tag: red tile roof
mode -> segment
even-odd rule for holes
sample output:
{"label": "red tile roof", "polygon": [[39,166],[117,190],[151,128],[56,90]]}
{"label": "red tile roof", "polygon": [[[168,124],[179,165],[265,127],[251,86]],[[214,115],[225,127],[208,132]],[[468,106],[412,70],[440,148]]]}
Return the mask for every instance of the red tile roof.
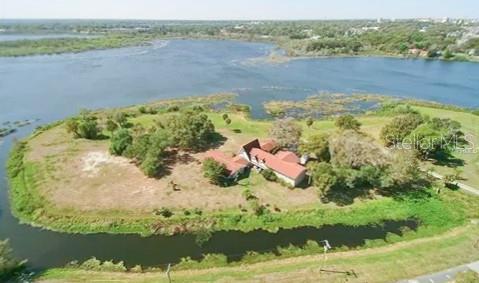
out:
{"label": "red tile roof", "polygon": [[260,147],[265,151],[270,152],[274,149],[278,147],[278,145],[275,140],[269,139],[267,140],[265,140],[260,143]]}
{"label": "red tile roof", "polygon": [[274,155],[259,148],[252,148],[250,152],[250,156],[258,159],[258,161],[264,162],[267,167],[281,174],[293,179],[297,178],[306,171],[306,168],[298,164],[282,160],[278,157]]}
{"label": "red tile roof", "polygon": [[289,151],[278,151],[275,155],[275,156],[284,161],[294,163],[298,163],[300,162],[300,158],[294,153]]}
{"label": "red tile roof", "polygon": [[247,166],[248,162],[241,157],[240,156],[232,157],[227,156],[226,154],[221,151],[216,150],[212,150],[205,153],[205,159],[210,158],[211,158],[220,163],[223,164],[230,173],[230,175]]}

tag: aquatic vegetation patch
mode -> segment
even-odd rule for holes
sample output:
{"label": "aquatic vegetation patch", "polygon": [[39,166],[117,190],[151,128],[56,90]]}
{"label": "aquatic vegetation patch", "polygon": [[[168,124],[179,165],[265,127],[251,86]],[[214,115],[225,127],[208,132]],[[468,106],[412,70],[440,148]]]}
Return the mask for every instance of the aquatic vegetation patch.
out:
{"label": "aquatic vegetation patch", "polygon": [[275,117],[296,117],[298,118],[313,117],[317,118],[333,116],[343,114],[357,114],[364,113],[379,107],[381,103],[388,101],[399,101],[399,98],[389,96],[373,94],[364,94],[358,93],[354,94],[332,93],[319,93],[321,94],[311,96],[303,100],[299,101],[281,100],[264,102],[264,107],[267,113]]}

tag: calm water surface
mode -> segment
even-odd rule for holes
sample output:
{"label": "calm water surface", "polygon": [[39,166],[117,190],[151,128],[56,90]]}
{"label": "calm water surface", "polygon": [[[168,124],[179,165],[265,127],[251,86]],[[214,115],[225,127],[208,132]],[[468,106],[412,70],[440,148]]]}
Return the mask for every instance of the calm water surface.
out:
{"label": "calm water surface", "polygon": [[[155,42],[152,46],[59,55],[15,58],[0,58],[0,122],[30,119],[41,119],[33,125],[21,129],[18,133],[0,141],[0,163],[4,164],[13,139],[23,137],[32,131],[35,126],[75,114],[82,108],[95,108],[121,106],[165,98],[210,94],[216,92],[229,91],[239,93],[237,101],[253,105],[253,115],[258,118],[266,117],[261,104],[265,101],[279,99],[289,99],[300,100],[319,92],[368,92],[424,99],[470,107],[479,107],[479,64],[468,63],[382,58],[347,58],[295,60],[280,64],[272,64],[256,59],[269,54],[274,47],[266,44],[225,41],[201,41],[180,40],[164,42]],[[230,254],[240,254],[247,250],[265,250],[277,245],[300,244],[309,239],[319,240],[328,237],[338,244],[357,246],[366,239],[384,238],[387,231],[399,232],[399,226],[410,226],[410,223],[391,223],[383,227],[363,227],[352,231],[345,227],[325,227],[319,230],[306,228],[280,232],[275,235],[260,231],[249,234],[233,232],[222,232],[215,235],[213,240],[201,248],[196,245],[192,236],[159,237],[142,238],[137,236],[90,235],[86,236],[49,232],[19,224],[9,211],[4,168],[0,172],[0,238],[10,238],[17,255],[29,259],[34,267],[62,265],[72,259],[83,259],[94,256],[104,259],[125,260],[129,265],[138,264],[153,265],[176,260],[181,256],[197,256],[205,252],[222,252]]]}

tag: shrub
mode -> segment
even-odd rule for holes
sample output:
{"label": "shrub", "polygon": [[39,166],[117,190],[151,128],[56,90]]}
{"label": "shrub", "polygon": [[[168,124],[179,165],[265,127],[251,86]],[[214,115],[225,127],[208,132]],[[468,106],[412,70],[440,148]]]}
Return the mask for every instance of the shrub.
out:
{"label": "shrub", "polygon": [[227,177],[228,177],[228,174],[225,166],[211,158],[206,158],[203,162],[202,168],[204,177],[208,179],[212,184],[219,185],[224,185]]}
{"label": "shrub", "polygon": [[138,109],[138,111],[142,114],[146,114],[147,112],[146,107],[144,106],[140,106]]}
{"label": "shrub", "polygon": [[90,114],[90,112],[84,110],[80,113],[80,117],[68,119],[65,124],[68,132],[73,134],[75,138],[96,139],[101,131],[98,125],[96,117]]}
{"label": "shrub", "polygon": [[276,174],[275,174],[273,170],[269,169],[264,169],[266,170],[262,170],[261,173],[264,178],[269,181],[273,181],[274,182],[278,180],[278,178]]}
{"label": "shrub", "polygon": [[111,138],[110,151],[111,154],[118,155],[122,155],[125,150],[131,145],[133,141],[132,137],[127,129],[120,129],[113,134]]}
{"label": "shrub", "polygon": [[342,130],[353,130],[357,131],[360,129],[361,123],[357,120],[351,115],[343,115],[336,119],[335,123],[336,127],[337,127]]}
{"label": "shrub", "polygon": [[155,215],[159,215],[163,217],[168,218],[172,216],[173,216],[173,212],[170,209],[163,207],[159,209],[156,209],[154,212]]}
{"label": "shrub", "polygon": [[308,117],[306,120],[306,124],[309,128],[310,127],[313,125],[314,121],[311,117]]}
{"label": "shrub", "polygon": [[170,105],[167,109],[167,112],[178,112],[180,110],[179,106],[175,105],[171,106]]}

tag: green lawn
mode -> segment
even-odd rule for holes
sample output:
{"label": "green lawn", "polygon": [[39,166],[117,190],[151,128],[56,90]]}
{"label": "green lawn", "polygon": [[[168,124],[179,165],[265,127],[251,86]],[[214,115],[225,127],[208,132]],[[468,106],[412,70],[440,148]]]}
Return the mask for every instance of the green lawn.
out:
{"label": "green lawn", "polygon": [[[479,188],[479,116],[470,113],[448,110],[423,107],[413,107],[422,113],[431,116],[429,117],[448,118],[461,122],[464,133],[471,135],[470,137],[474,144],[477,151],[476,153],[454,153],[454,156],[459,159],[464,160],[465,164],[457,167],[464,171],[463,172],[462,177],[465,179],[460,182],[462,182],[476,188]],[[434,170],[442,174],[453,173],[453,167],[439,166],[433,166]]]}

